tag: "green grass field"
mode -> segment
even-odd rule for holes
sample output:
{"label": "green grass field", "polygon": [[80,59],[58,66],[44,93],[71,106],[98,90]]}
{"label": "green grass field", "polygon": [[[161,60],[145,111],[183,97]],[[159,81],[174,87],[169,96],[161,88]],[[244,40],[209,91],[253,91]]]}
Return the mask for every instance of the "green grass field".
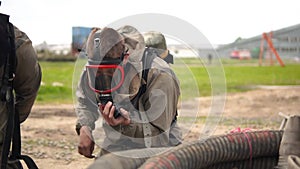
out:
{"label": "green grass field", "polygon": [[[38,103],[71,103],[72,101],[72,82],[74,67],[74,62],[40,62],[40,63],[42,70],[42,84],[40,87],[38,95],[36,101]],[[62,84],[62,86],[57,85],[56,87],[55,84],[56,83]]]}
{"label": "green grass field", "polygon": [[[252,85],[300,85],[300,64],[288,63],[284,68],[277,65],[271,66],[257,66],[256,62],[252,60],[246,64],[248,62],[242,61],[238,61],[222,60],[223,67],[216,67],[212,66],[206,67],[201,64],[198,59],[180,59],[180,61],[176,60],[174,65],[172,65],[172,69],[174,70],[180,81],[181,91],[183,100],[195,97],[211,95],[211,82],[218,84],[219,76],[224,75],[226,88],[227,92],[240,92],[250,90]],[[52,103],[56,104],[65,103],[72,103],[72,85],[75,62],[40,62],[42,69],[43,75],[42,79],[43,85],[41,85],[37,99],[37,103],[41,104]]]}

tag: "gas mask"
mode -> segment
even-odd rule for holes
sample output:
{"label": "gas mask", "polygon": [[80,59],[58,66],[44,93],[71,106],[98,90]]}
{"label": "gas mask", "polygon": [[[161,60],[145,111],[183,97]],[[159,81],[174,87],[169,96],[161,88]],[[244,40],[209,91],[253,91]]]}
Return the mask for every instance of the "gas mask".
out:
{"label": "gas mask", "polygon": [[87,47],[88,65],[86,66],[88,82],[90,89],[96,93],[97,98],[97,102],[101,104],[102,111],[108,101],[111,101],[116,108],[114,115],[115,118],[117,118],[121,115],[120,110],[121,107],[126,109],[131,98],[138,92],[140,81],[136,78],[136,74],[129,70],[132,70],[132,64],[127,63],[129,59],[128,48],[135,49],[134,45],[135,46],[138,42],[122,35],[116,31],[110,28],[105,28],[101,30],[96,30],[91,33],[87,41]]}
{"label": "gas mask", "polygon": [[86,66],[86,68],[88,75],[87,77],[88,79],[90,89],[94,91],[96,94],[97,98],[97,102],[101,104],[102,107],[99,107],[103,110],[104,106],[106,105],[108,101],[111,101],[116,108],[114,114],[114,118],[118,118],[121,114],[120,112],[120,108],[121,108],[119,104],[113,102],[113,96],[112,98],[113,93],[117,92],[123,84],[124,82],[125,74],[123,64],[123,60],[124,56],[127,56],[127,54],[121,54],[123,55],[119,58],[115,59],[109,59],[103,60],[99,63],[98,61],[94,61],[89,59],[89,65]]}

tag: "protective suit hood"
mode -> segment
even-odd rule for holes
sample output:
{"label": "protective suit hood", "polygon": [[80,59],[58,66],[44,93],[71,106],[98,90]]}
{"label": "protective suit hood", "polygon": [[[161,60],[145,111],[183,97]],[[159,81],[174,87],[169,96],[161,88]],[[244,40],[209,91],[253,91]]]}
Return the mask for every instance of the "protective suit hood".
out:
{"label": "protective suit hood", "polygon": [[117,28],[115,33],[117,33],[121,36],[119,38],[115,38],[115,42],[111,41],[110,44],[105,47],[101,47],[102,51],[97,50],[100,45],[104,46],[102,41],[101,41],[100,37],[102,30],[103,29],[97,28],[93,28],[91,32],[88,37],[85,49],[86,54],[89,60],[96,61],[100,61],[103,59],[103,55],[112,47],[119,41],[124,41],[125,45],[125,46],[128,50],[129,55],[128,60],[129,63],[134,66],[136,70],[140,73],[142,70],[142,59],[145,48],[145,44],[143,35],[135,28],[131,26],[127,25]]}

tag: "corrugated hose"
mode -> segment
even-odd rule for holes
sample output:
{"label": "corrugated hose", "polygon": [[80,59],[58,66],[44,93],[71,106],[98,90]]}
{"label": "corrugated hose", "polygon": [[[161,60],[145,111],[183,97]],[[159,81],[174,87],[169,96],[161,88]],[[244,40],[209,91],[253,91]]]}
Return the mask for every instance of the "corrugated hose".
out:
{"label": "corrugated hose", "polygon": [[[218,169],[216,168],[225,169],[231,168],[246,169],[273,169],[277,164],[279,153],[279,148],[283,133],[281,130],[264,130],[262,131],[250,131],[226,134],[227,135],[215,136],[210,138],[187,143],[171,148],[153,148],[133,150],[123,151],[116,154],[110,153],[112,154],[105,155],[95,161],[88,169],[99,169],[103,168],[108,169],[154,169]],[[130,154],[134,154],[136,158],[131,157]]]}

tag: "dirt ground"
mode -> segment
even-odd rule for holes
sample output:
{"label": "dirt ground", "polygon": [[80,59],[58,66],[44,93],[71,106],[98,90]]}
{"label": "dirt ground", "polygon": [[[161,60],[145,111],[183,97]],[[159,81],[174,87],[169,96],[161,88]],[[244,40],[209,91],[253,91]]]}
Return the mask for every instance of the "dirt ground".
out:
{"label": "dirt ground", "polygon": [[[215,114],[210,112],[212,99],[211,97],[203,97],[181,103],[181,108],[179,114],[179,124],[184,130],[184,140],[189,141],[200,138],[202,133],[208,129],[210,134],[225,134],[239,127],[243,129],[249,128],[253,130],[270,129],[279,129],[282,117],[278,115],[279,111],[285,114],[300,114],[300,86],[287,87],[282,85],[281,87],[275,86],[270,87],[263,86],[259,86],[249,92],[227,94],[224,108],[221,114],[214,112],[218,115],[215,122],[209,117]],[[78,138],[74,129],[76,118],[74,111],[73,105],[39,105],[35,104],[33,108],[32,112],[28,119],[21,125],[22,133],[22,150],[23,154],[30,155],[41,169],[57,168],[68,169],[83,169],[88,167],[94,160],[85,158],[77,153],[77,146]],[[96,148],[95,153],[100,149]]]}

